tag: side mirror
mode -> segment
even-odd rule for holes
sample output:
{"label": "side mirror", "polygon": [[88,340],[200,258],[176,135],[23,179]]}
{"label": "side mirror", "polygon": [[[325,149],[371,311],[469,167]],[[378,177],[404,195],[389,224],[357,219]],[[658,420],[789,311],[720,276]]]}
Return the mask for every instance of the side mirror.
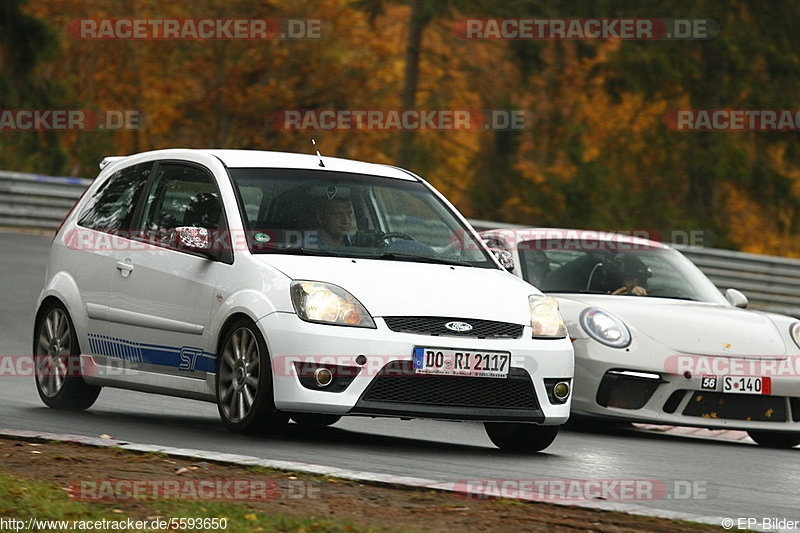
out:
{"label": "side mirror", "polygon": [[200,227],[184,226],[173,228],[171,240],[176,249],[187,251],[197,252],[207,256],[211,256],[211,237],[208,229]]}
{"label": "side mirror", "polygon": [[513,271],[515,267],[513,257],[509,251],[492,248],[490,250],[494,255],[503,268],[509,272]]}
{"label": "side mirror", "polygon": [[729,288],[724,293],[726,300],[733,306],[739,308],[746,308],[748,304],[748,300],[746,296],[741,292],[737,289]]}

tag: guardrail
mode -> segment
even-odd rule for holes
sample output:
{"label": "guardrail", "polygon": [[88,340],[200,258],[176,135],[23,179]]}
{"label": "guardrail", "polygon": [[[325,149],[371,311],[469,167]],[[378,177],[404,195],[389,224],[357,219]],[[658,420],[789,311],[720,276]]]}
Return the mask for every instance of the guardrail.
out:
{"label": "guardrail", "polygon": [[0,171],[0,226],[49,230],[55,230],[62,219],[92,180],[69,177],[57,177],[4,171]]}
{"label": "guardrail", "polygon": [[[692,246],[673,245],[697,265],[720,289],[737,288],[747,295],[752,307],[782,312],[800,318],[800,260],[787,258]],[[84,178],[58,177],[4,171],[0,171],[0,226],[6,227],[51,230],[55,230],[66,213],[92,181]],[[475,229],[520,229],[525,226],[490,221],[470,219]]]}

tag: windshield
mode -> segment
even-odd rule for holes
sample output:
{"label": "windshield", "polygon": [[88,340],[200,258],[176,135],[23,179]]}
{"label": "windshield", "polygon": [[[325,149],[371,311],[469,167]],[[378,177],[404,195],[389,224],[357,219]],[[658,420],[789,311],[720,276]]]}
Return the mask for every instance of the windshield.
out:
{"label": "windshield", "polygon": [[519,243],[521,268],[524,279],[544,292],[557,293],[588,293],[665,298],[674,298],[724,304],[726,300],[709,279],[690,261],[674,249],[637,246],[630,250],[611,249],[603,250],[602,242],[588,250],[559,249],[559,241],[536,240]]}
{"label": "windshield", "polygon": [[426,262],[493,268],[498,268],[478,242],[447,206],[421,182],[328,171],[297,169],[259,169],[229,169],[238,197],[248,236],[248,244],[252,253],[285,253]]}

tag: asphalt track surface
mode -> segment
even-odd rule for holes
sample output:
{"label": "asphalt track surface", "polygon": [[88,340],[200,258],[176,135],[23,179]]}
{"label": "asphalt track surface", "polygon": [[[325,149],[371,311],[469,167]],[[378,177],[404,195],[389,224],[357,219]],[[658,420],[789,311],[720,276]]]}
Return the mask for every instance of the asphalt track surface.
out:
{"label": "asphalt track surface", "polygon": [[[776,450],[757,447],[749,441],[708,440],[626,430],[603,432],[564,431],[544,453],[530,455],[506,454],[494,448],[479,424],[413,420],[346,418],[329,428],[308,433],[293,425],[280,436],[247,437],[231,434],[223,427],[213,404],[105,388],[95,406],[85,412],[65,412],[48,409],[40,402],[30,376],[0,376],[0,429],[43,431],[95,437],[105,434],[126,441],[326,465],[332,467],[449,482],[470,479],[656,480],[666,488],[666,496],[652,501],[625,501],[629,505],[709,517],[776,517],[800,521],[800,449]],[[35,301],[43,283],[49,239],[31,235],[0,233],[0,356],[29,355]],[[701,491],[686,499],[674,491],[675,481],[682,488],[693,482]]]}

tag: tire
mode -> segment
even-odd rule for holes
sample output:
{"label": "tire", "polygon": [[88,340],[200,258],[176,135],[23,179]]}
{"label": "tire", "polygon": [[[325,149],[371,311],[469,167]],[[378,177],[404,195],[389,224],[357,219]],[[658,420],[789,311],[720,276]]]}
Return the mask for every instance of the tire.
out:
{"label": "tire", "polygon": [[35,380],[38,393],[42,401],[49,407],[59,409],[83,410],[92,406],[100,394],[101,387],[87,384],[81,375],[80,358],[80,349],[74,325],[65,307],[60,303],[50,303],[43,308],[35,327],[33,345]]}
{"label": "tire", "polygon": [[780,432],[758,431],[748,430],[747,432],[751,439],[761,446],[773,448],[792,448],[800,444],[800,432]]}
{"label": "tire", "polygon": [[228,328],[221,345],[217,365],[217,382],[216,387],[218,411],[223,422],[232,432],[247,434],[263,431],[271,432],[285,425],[289,417],[275,409],[271,367],[266,344],[260,332],[253,322],[247,319],[239,319]]}
{"label": "tire", "polygon": [[297,424],[306,428],[323,428],[334,424],[340,420],[342,416],[336,415],[309,413],[291,413],[291,419]]}
{"label": "tire", "polygon": [[508,423],[484,422],[486,432],[491,441],[499,448],[505,451],[518,452],[539,452],[550,446],[557,436],[561,426],[548,426],[520,423]]}

